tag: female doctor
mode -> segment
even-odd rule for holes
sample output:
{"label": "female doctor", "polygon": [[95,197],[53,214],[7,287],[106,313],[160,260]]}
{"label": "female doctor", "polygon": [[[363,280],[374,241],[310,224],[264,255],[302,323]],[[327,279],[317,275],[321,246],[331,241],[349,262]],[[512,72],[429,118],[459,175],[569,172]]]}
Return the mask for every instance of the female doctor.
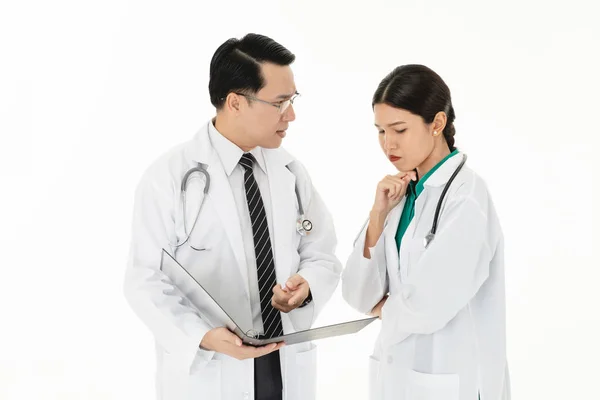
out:
{"label": "female doctor", "polygon": [[357,310],[381,317],[381,330],[370,363],[370,399],[414,400],[496,400],[510,398],[509,376],[506,358],[503,235],[493,203],[484,180],[463,163],[467,157],[454,146],[454,112],[448,87],[434,71],[422,65],[404,65],[395,69],[379,84],[372,101],[375,123],[382,151],[400,173],[386,176],[378,183],[374,202],[368,221],[357,239],[342,276],[342,289],[345,300]]}

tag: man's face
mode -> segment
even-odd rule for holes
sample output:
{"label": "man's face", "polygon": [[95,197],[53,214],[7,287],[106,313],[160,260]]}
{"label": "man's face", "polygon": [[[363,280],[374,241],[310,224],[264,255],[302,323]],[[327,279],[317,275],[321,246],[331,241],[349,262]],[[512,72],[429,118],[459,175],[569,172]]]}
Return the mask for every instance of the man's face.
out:
{"label": "man's face", "polygon": [[[280,146],[290,122],[296,120],[293,105],[289,105],[282,114],[277,106],[282,106],[285,101],[291,99],[296,92],[296,88],[292,71],[289,66],[281,66],[269,63],[263,63],[261,69],[266,85],[258,92],[250,97],[241,96],[240,122],[244,130],[249,144],[266,148],[276,148]],[[265,102],[273,103],[273,105],[264,103]],[[256,101],[253,97],[262,101]]]}

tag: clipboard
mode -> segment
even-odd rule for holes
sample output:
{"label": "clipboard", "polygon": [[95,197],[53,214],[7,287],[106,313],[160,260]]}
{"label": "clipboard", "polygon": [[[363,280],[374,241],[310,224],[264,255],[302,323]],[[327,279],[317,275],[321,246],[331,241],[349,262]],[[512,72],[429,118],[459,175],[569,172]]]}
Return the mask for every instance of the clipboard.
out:
{"label": "clipboard", "polygon": [[370,317],[291,333],[276,337],[265,339],[261,339],[242,330],[239,326],[211,295],[175,258],[164,249],[162,249],[161,260],[161,270],[184,295],[186,300],[191,302],[194,307],[198,309],[204,320],[214,327],[225,326],[242,340],[244,344],[254,346],[262,346],[272,343],[283,342],[288,345],[332,337],[357,333],[378,318]]}

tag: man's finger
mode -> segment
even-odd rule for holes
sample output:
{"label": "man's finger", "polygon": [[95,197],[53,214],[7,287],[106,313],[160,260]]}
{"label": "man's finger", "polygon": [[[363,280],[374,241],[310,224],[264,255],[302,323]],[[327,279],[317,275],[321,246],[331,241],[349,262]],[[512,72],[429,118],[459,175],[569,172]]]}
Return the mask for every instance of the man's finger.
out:
{"label": "man's finger", "polygon": [[303,293],[300,291],[298,291],[294,293],[294,294],[288,301],[288,305],[292,306],[298,304],[303,298]]}
{"label": "man's finger", "polygon": [[254,358],[263,356],[270,353],[271,352],[276,348],[277,344],[278,343],[273,343],[261,347],[253,348],[254,352],[253,356]]}
{"label": "man's finger", "polygon": [[243,353],[245,357],[255,358],[271,352],[274,347],[276,347],[276,343],[269,344],[262,346],[254,346],[243,344],[240,349]]}
{"label": "man's finger", "polygon": [[278,285],[275,285],[272,290],[272,291],[274,295],[278,295],[280,296],[285,293],[282,288]]}
{"label": "man's finger", "polygon": [[280,300],[285,299],[286,302],[292,294],[288,291],[285,291],[278,285],[273,288],[273,297],[278,301],[282,301]]}
{"label": "man's finger", "polygon": [[279,311],[285,312],[285,311],[282,304],[278,302],[273,298],[271,302],[271,305],[276,309]]}
{"label": "man's finger", "polygon": [[263,355],[268,354],[272,352],[277,350],[282,347],[283,343],[284,342],[280,342],[278,343],[273,343],[264,347],[264,351]]}
{"label": "man's finger", "polygon": [[282,312],[287,313],[289,310],[288,304],[288,300],[278,301],[274,298],[273,298],[271,302],[271,305],[276,309]]}
{"label": "man's finger", "polygon": [[272,302],[284,304],[287,304],[288,301],[293,294],[293,292],[284,292],[281,288],[277,287],[273,290]]}
{"label": "man's finger", "polygon": [[237,346],[241,346],[242,342],[240,338],[228,329],[227,328],[223,328],[221,332],[221,336],[222,335],[220,339],[225,341],[236,345]]}
{"label": "man's finger", "polygon": [[291,276],[286,283],[287,287],[292,290],[296,290],[298,286],[299,286],[307,281],[301,276],[302,275],[296,274],[292,276]]}

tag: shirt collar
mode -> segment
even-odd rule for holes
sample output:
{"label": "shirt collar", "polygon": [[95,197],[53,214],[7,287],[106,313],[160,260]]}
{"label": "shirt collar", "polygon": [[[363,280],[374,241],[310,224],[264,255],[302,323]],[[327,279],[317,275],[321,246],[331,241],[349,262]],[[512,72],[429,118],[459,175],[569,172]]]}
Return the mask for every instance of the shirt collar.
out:
{"label": "shirt collar", "polygon": [[[228,176],[230,176],[244,153],[242,149],[222,135],[214,126],[214,118],[209,124],[209,135],[211,143],[218,155],[225,171]],[[266,167],[264,158],[261,147],[256,147],[249,152],[253,155],[262,171],[266,174]]]}
{"label": "shirt collar", "polygon": [[459,153],[457,148],[455,150],[445,157],[439,162],[429,171],[421,178],[417,182],[411,181],[410,184],[411,188],[418,197],[423,190],[426,183],[429,178],[449,159]]}

